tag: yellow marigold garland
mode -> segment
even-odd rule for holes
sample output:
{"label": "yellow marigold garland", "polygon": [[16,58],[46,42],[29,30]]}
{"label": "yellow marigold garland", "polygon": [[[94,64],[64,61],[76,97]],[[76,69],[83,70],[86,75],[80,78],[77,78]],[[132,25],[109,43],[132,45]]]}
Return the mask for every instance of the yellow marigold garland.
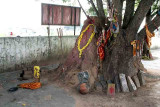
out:
{"label": "yellow marigold garland", "polygon": [[93,31],[87,43],[84,47],[80,48],[80,44],[83,36],[86,31],[87,31],[90,26],[94,26],[93,27],[95,26],[93,24],[89,24],[81,33],[81,34],[78,39],[78,47],[77,45],[79,52],[79,58],[81,58],[82,53],[85,48],[90,44],[95,34],[95,32]]}

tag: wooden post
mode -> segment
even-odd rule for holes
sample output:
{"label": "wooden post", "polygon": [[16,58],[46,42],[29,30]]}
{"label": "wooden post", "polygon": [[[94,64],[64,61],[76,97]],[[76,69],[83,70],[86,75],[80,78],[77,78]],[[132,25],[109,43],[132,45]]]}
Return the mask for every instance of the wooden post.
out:
{"label": "wooden post", "polygon": [[51,26],[47,27],[48,35],[48,46],[49,44],[48,51],[48,56],[50,59],[51,53],[51,47],[50,34],[50,27]]}
{"label": "wooden post", "polygon": [[74,8],[74,37],[76,34],[76,8]]}

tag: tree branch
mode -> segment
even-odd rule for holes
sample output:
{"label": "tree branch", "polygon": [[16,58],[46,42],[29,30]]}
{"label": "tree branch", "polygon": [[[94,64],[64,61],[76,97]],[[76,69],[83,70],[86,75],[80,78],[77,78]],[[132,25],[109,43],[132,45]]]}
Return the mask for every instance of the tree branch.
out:
{"label": "tree branch", "polygon": [[105,17],[104,8],[103,9],[103,4],[102,0],[95,0],[97,1],[97,5],[100,18],[101,17]]}
{"label": "tree branch", "polygon": [[[160,16],[157,15],[152,21],[148,22],[148,24],[147,24],[150,32],[152,32],[156,29],[158,29],[156,28],[160,26]],[[141,40],[145,37],[146,33],[145,30],[145,26],[138,34],[138,39]]]}
{"label": "tree branch", "polygon": [[82,10],[86,16],[87,18],[88,16],[82,6],[79,0],[78,1],[78,2]]}
{"label": "tree branch", "polygon": [[150,8],[146,15],[146,23],[150,22],[152,18],[151,15],[151,8]]}
{"label": "tree branch", "polygon": [[123,21],[123,25],[122,28],[125,29],[126,29],[132,17],[133,17],[134,11],[135,0],[126,0],[126,6],[125,13]]}
{"label": "tree branch", "polygon": [[141,2],[140,2],[138,7],[132,20],[131,19],[131,23],[129,23],[129,25],[127,29],[128,37],[127,37],[129,41],[129,42],[135,39],[135,36],[142,22],[148,11],[154,2],[156,0],[141,0]]}
{"label": "tree branch", "polygon": [[158,9],[158,4],[159,0],[155,1],[155,4],[153,5],[154,7],[151,13],[152,13],[156,10],[154,9]]}
{"label": "tree branch", "polygon": [[158,9],[157,11],[151,14],[151,19],[158,13]]}
{"label": "tree branch", "polygon": [[113,0],[114,7],[115,7],[118,12],[118,16],[117,16],[119,24],[120,28],[121,27],[122,19],[122,13],[123,1],[125,0]]}
{"label": "tree branch", "polygon": [[[153,18],[155,16],[160,8],[160,1],[158,0],[156,1],[155,2],[153,6],[152,5],[151,18]],[[159,3],[159,4],[158,5],[158,3]]]}
{"label": "tree branch", "polygon": [[102,27],[106,26],[105,25],[105,15],[104,11],[103,4],[102,0],[96,0],[97,2],[98,11],[99,15],[100,22]]}
{"label": "tree branch", "polygon": [[95,6],[94,2],[92,1],[94,0],[88,0],[88,2],[90,2],[97,15],[99,18],[99,13]]}

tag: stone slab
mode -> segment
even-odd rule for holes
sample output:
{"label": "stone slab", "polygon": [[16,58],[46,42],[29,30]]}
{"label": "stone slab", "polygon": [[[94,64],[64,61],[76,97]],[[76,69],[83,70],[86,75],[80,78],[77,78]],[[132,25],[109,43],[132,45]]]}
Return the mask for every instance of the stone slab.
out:
{"label": "stone slab", "polygon": [[140,87],[140,83],[138,78],[137,75],[133,76],[132,78],[138,89]]}
{"label": "stone slab", "polygon": [[84,72],[79,72],[78,75],[79,83],[88,83],[89,81],[89,73],[86,71],[82,71]]}
{"label": "stone slab", "polygon": [[129,89],[131,92],[137,90],[137,88],[130,76],[128,76],[127,79]]}
{"label": "stone slab", "polygon": [[119,74],[120,83],[121,83],[122,92],[129,92],[129,90],[126,78],[125,74],[121,73],[122,74]]}
{"label": "stone slab", "polygon": [[99,80],[102,87],[103,88],[101,89],[106,91],[107,89],[107,84],[105,80],[104,81],[104,76],[102,75],[97,76],[99,77]]}
{"label": "stone slab", "polygon": [[120,82],[119,77],[120,76],[115,76],[114,80],[116,91],[117,93],[121,92]]}
{"label": "stone slab", "polygon": [[137,75],[138,75],[139,81],[141,86],[145,85],[144,73],[141,71],[139,71]]}

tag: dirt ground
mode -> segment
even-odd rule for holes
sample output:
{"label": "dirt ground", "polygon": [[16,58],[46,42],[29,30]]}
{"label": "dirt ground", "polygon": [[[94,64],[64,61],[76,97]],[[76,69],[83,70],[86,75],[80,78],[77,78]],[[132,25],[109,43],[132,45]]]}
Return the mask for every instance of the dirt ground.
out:
{"label": "dirt ground", "polygon": [[79,94],[75,88],[64,87],[62,84],[58,86],[66,90],[69,94],[70,95],[75,99],[76,103],[75,107],[160,107],[160,81],[156,80],[153,79],[152,81],[151,78],[149,82],[148,80],[146,85],[139,88],[136,91],[127,93],[116,93],[115,96],[111,97],[107,95],[108,94],[102,92],[100,87],[99,86],[97,90],[86,95],[81,95],[80,92]]}
{"label": "dirt ground", "polygon": [[[115,96],[111,97],[109,96],[105,93],[100,90],[102,90],[100,86],[96,90],[85,95],[80,94],[76,89],[76,87],[72,88],[74,87],[67,86],[61,83],[52,81],[48,81],[48,76],[42,77],[42,83],[43,85],[45,81],[45,85],[40,89],[32,91],[20,89],[16,92],[11,94],[6,92],[5,90],[6,90],[13,85],[19,83],[16,79],[17,74],[12,73],[14,74],[11,76],[15,78],[10,80],[9,79],[10,83],[5,84],[4,88],[0,83],[0,107],[19,107],[23,106],[24,107],[25,106],[19,103],[26,103],[25,107],[77,107],[160,107],[160,71],[158,70],[152,69],[148,69],[147,74],[151,74],[153,76],[147,76],[144,78],[148,81],[146,81],[146,85],[139,88],[136,91],[127,93],[116,93]],[[38,64],[42,66],[53,64],[53,61],[45,63]],[[0,78],[0,80],[7,80],[8,77],[4,76],[1,76],[5,79]],[[5,106],[2,105],[5,103]],[[43,92],[43,94],[40,93]],[[11,74],[10,72],[9,75]],[[28,80],[31,81],[33,80]],[[39,96],[37,97],[34,96]]]}
{"label": "dirt ground", "polygon": [[67,86],[61,83],[57,82],[49,81],[50,83],[55,85],[61,89],[64,89],[70,96],[74,98],[75,102],[75,107],[160,107],[160,70],[154,69],[147,69],[145,78],[146,82],[146,86],[142,86],[135,91],[134,92],[124,93],[116,93],[115,96],[111,97],[107,95],[108,94],[101,91],[102,90],[101,87],[97,87],[97,90],[96,90],[85,95],[80,94],[74,86],[74,88],[67,85]]}
{"label": "dirt ground", "polygon": [[66,91],[61,88],[58,87],[52,83],[52,84],[49,83],[48,78],[46,78],[42,77],[41,79],[42,87],[38,89],[34,90],[19,88],[17,91],[13,92],[8,92],[7,90],[18,85],[19,84],[31,82],[34,80],[32,79],[21,81],[17,80],[18,76],[19,78],[20,71],[16,71],[12,72],[0,73],[0,107],[75,107],[75,102],[74,98],[69,95]]}
{"label": "dirt ground", "polygon": [[[18,82],[16,79],[17,74],[12,74],[10,73],[9,75],[5,76],[1,76],[5,79],[2,80],[6,80],[8,79],[10,74],[14,77],[13,79],[8,80],[7,84],[3,83],[6,85],[0,85],[0,107],[24,107],[22,104],[26,104],[25,107],[63,107],[72,107],[122,107],[160,107],[160,81],[157,79],[148,80],[146,85],[139,88],[136,91],[128,93],[116,93],[114,97],[111,97],[101,91],[101,87],[98,87],[98,89],[85,95],[81,95],[76,89],[77,88],[72,88],[63,84],[58,82],[48,81],[48,77],[43,77],[41,82],[46,85],[41,86],[43,87],[42,88],[32,91],[23,89],[19,89],[19,90],[13,93],[8,93],[5,91],[11,87],[11,86],[15,86],[18,83],[22,83],[22,82]],[[28,81],[23,81],[23,82],[27,82]],[[152,71],[147,71],[150,72]],[[31,81],[33,80],[28,80]]]}
{"label": "dirt ground", "polygon": [[[145,76],[146,81],[146,85],[144,86],[142,86],[135,91],[134,92],[124,93],[116,93],[115,96],[111,97],[109,96],[105,93],[100,90],[102,90],[101,87],[97,87],[97,90],[94,91],[89,93],[90,94],[84,95],[80,94],[76,89],[76,87],[71,87],[64,85],[64,84],[51,81],[50,80],[50,84],[53,84],[64,90],[71,96],[75,99],[75,107],[160,107],[160,70],[152,69],[147,69],[146,73],[150,75],[149,76]],[[157,78],[154,78],[155,77]]]}
{"label": "dirt ground", "polygon": [[[70,88],[69,86],[65,86],[62,84],[57,84],[59,87],[64,89],[65,90],[75,99],[76,103],[75,107],[160,107],[160,71],[159,65],[160,57],[158,56],[156,57],[158,58],[152,61],[145,61],[144,66],[147,67],[147,70],[145,74],[146,85],[144,86],[142,86],[135,91],[134,92],[124,93],[116,93],[114,97],[111,97],[101,91],[102,90],[101,87],[98,87],[98,89],[86,95],[82,95],[75,89],[77,88]],[[157,50],[152,54],[155,56],[159,53]],[[159,69],[157,69],[158,67]]]}

